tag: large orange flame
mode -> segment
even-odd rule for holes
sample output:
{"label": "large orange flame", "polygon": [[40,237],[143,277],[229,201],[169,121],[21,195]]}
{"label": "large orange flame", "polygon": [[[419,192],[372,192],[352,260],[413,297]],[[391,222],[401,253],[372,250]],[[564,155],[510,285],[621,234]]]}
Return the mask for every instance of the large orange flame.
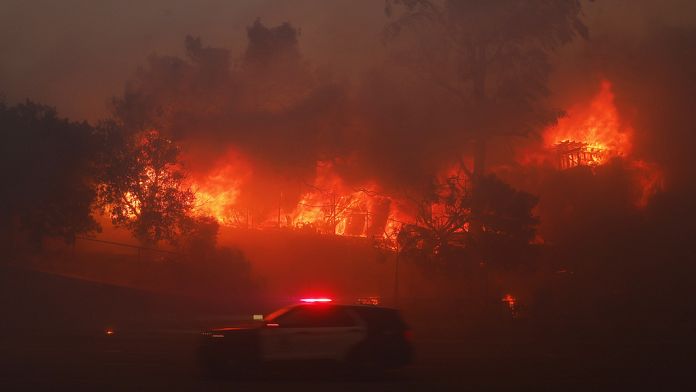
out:
{"label": "large orange flame", "polygon": [[615,103],[615,96],[612,90],[612,85],[608,80],[603,80],[597,93],[589,103],[578,103],[567,110],[567,114],[559,120],[557,124],[545,130],[543,136],[544,144],[547,149],[555,152],[559,169],[565,169],[575,166],[596,166],[606,164],[610,158],[619,157],[625,158],[633,171],[642,189],[636,202],[637,206],[645,206],[652,195],[662,187],[662,173],[656,165],[631,157],[633,142],[634,130],[631,125],[623,122]]}
{"label": "large orange flame", "polygon": [[[317,163],[315,178],[311,184],[303,184],[304,191],[293,209],[287,210],[279,205],[276,212],[254,223],[253,227],[275,226],[282,228],[300,229],[318,233],[365,237],[374,236],[390,238],[401,224],[396,220],[397,208],[390,198],[378,193],[378,186],[372,182],[360,187],[348,186],[335,172],[331,163],[321,161]],[[239,196],[245,183],[253,172],[240,154],[230,153],[217,168],[208,174],[197,178],[191,186],[196,194],[197,213],[214,216],[222,225],[251,227],[244,217],[240,217]]]}
{"label": "large orange flame", "polygon": [[605,163],[609,158],[619,156],[627,156],[631,153],[632,145],[633,129],[628,125],[622,123],[616,106],[611,83],[605,80],[601,82],[600,89],[597,95],[587,104],[576,104],[567,110],[567,115],[561,118],[556,125],[547,129],[543,136],[546,147],[556,149],[559,155],[561,168],[582,165],[599,165]]}
{"label": "large orange flame", "polygon": [[196,196],[196,210],[199,214],[213,216],[222,224],[231,225],[238,221],[238,217],[234,207],[237,203],[241,188],[245,180],[251,176],[252,172],[251,168],[241,156],[235,152],[231,152],[227,154],[222,163],[217,166],[209,173],[196,179],[193,183],[191,187]]}

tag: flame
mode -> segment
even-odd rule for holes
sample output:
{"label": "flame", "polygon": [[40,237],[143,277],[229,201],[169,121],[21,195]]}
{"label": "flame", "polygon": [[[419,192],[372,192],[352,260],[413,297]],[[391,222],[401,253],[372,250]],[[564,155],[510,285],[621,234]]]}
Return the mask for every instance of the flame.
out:
{"label": "flame", "polygon": [[370,225],[372,197],[368,195],[376,191],[376,186],[371,184],[359,189],[354,189],[346,185],[342,179],[333,172],[333,165],[329,162],[318,162],[316,178],[311,190],[303,195],[295,210],[290,214],[293,226],[297,228],[309,227],[319,232],[342,235],[367,237]]}
{"label": "flame", "polygon": [[123,194],[123,198],[124,198],[128,207],[128,214],[129,218],[134,219],[140,214],[141,209],[141,205],[140,201],[132,192],[128,191]]}
{"label": "flame", "polygon": [[605,163],[608,158],[616,156],[628,156],[632,148],[633,127],[622,123],[616,106],[612,85],[608,80],[601,81],[599,92],[588,104],[576,104],[567,110],[567,115],[561,118],[556,125],[548,128],[544,134],[544,143],[549,148],[581,148],[586,155],[577,164],[599,165]]}
{"label": "flame", "polygon": [[518,301],[516,297],[515,297],[511,294],[507,294],[501,298],[501,302],[505,303],[513,318],[517,318],[519,316],[518,313]]}
{"label": "flame", "polygon": [[[380,194],[378,186],[374,183],[367,183],[360,187],[350,186],[335,172],[333,162],[325,161],[318,161],[314,180],[308,184],[300,184],[305,190],[299,197],[296,205],[290,211],[280,205],[273,212],[253,222],[255,227],[273,227],[306,230],[318,233],[360,237],[377,236],[392,238],[401,224],[396,218],[398,209],[390,197]],[[225,157],[213,171],[196,179],[191,186],[196,196],[196,211],[200,214],[213,216],[221,224],[233,227],[241,224],[239,197],[242,189],[253,173],[243,156],[233,152]],[[279,200],[283,200],[282,191]]]}
{"label": "flame", "polygon": [[234,207],[237,203],[243,184],[252,174],[252,170],[244,158],[235,151],[230,151],[225,157],[221,163],[216,166],[214,170],[205,175],[200,177],[190,185],[195,195],[195,210],[197,214],[213,216],[221,224],[231,225],[239,219]]}
{"label": "flame", "polygon": [[[546,129],[543,135],[543,139],[546,149],[555,152],[559,169],[566,169],[576,166],[598,166],[607,163],[611,158],[620,157],[626,160],[641,188],[635,204],[640,207],[644,207],[652,195],[662,188],[662,173],[658,166],[632,157],[634,130],[632,126],[622,121],[616,105],[611,82],[604,80],[600,84],[599,90],[590,102],[576,104],[567,110],[567,115],[563,117],[553,126]],[[536,157],[526,158],[527,163],[534,161]]]}

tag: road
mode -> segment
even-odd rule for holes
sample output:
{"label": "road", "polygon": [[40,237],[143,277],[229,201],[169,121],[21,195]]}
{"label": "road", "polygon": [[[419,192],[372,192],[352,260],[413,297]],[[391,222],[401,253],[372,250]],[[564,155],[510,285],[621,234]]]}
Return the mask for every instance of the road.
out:
{"label": "road", "polygon": [[202,376],[195,365],[194,352],[197,336],[187,331],[162,331],[157,334],[134,336],[105,335],[91,338],[58,336],[30,336],[4,337],[0,344],[2,354],[0,378],[0,390],[93,390],[108,391],[145,390],[198,390],[213,391],[236,390],[271,391],[285,390],[349,390],[372,391],[397,390],[456,390],[460,391],[497,390],[642,390],[668,387],[685,390],[690,377],[688,370],[672,371],[673,363],[657,358],[652,363],[636,351],[650,352],[655,347],[615,347],[611,350],[584,344],[582,352],[570,351],[563,355],[558,352],[544,352],[526,345],[497,344],[473,345],[466,341],[447,339],[417,341],[418,358],[412,366],[376,379],[350,379],[344,375],[313,369],[297,372],[274,371],[262,377],[212,379]]}
{"label": "road", "polygon": [[[342,375],[311,368],[290,372],[274,372],[261,377],[214,379],[204,378],[198,371],[194,356],[199,330],[189,322],[195,313],[185,308],[208,312],[201,304],[187,304],[176,298],[163,298],[147,293],[8,268],[0,271],[0,391],[133,391],[219,391],[242,390],[257,391],[312,390],[331,391],[514,391],[663,390],[678,391],[696,390],[692,375],[696,362],[696,345],[692,339],[663,336],[659,339],[617,339],[618,335],[600,338],[563,337],[565,331],[556,331],[551,339],[545,331],[510,333],[442,333],[417,320],[412,320],[415,336],[416,359],[412,366],[377,379],[352,379]],[[104,330],[115,320],[114,335],[107,335]]]}

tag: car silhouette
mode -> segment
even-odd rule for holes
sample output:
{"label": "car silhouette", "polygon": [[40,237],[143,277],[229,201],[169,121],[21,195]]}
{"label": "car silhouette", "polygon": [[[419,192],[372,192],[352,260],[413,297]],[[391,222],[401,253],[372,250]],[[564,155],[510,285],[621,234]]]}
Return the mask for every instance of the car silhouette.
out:
{"label": "car silhouette", "polygon": [[374,305],[349,305],[335,304],[329,299],[305,299],[301,303],[280,309],[265,317],[262,323],[235,327],[211,329],[203,332],[199,352],[200,363],[207,372],[218,373],[228,371],[241,371],[269,364],[312,362],[319,361],[341,365],[354,369],[370,369],[379,370],[402,367],[410,363],[412,359],[411,331],[403,320],[398,310]]}

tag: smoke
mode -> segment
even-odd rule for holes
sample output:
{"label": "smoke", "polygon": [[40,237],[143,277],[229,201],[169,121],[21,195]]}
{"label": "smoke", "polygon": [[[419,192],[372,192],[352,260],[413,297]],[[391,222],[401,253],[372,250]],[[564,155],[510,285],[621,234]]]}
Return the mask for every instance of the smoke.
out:
{"label": "smoke", "polygon": [[183,145],[186,152],[186,163],[196,178],[204,177],[222,166],[247,168],[243,186],[237,201],[245,207],[253,206],[259,218],[267,216],[269,207],[277,208],[279,196],[283,192],[286,204],[296,204],[303,184],[313,182],[317,161],[335,158],[339,132],[344,127],[347,87],[328,71],[313,66],[304,59],[299,44],[299,30],[287,23],[268,28],[257,19],[247,30],[248,44],[240,60],[233,64],[230,50],[205,45],[200,38],[189,36],[185,39],[186,58],[152,55],[146,66],[140,69],[129,82],[123,95],[114,99],[114,113],[126,129],[135,131],[152,128],[160,130]]}
{"label": "smoke", "polygon": [[692,50],[696,42],[696,29],[692,27],[680,27],[664,23],[656,23],[642,29],[640,34],[602,34],[585,43],[565,59],[565,64],[558,70],[556,83],[560,99],[566,103],[573,97],[586,97],[592,91],[586,86],[596,86],[598,80],[606,79],[611,81],[616,103],[622,121],[634,128],[632,157],[659,165],[664,175],[665,189],[671,192],[679,192],[693,188],[694,165],[690,164],[696,131],[691,110],[696,98],[696,57]]}
{"label": "smoke", "polygon": [[286,2],[247,0],[223,1],[218,0],[180,1],[144,0],[137,3],[109,0],[97,2],[86,0],[69,0],[58,2],[50,0],[23,1],[7,0],[0,7],[0,24],[4,25],[0,47],[0,94],[12,101],[22,101],[27,98],[57,107],[59,113],[72,119],[95,121],[109,115],[108,98],[121,93],[124,82],[149,54],[156,53],[184,56],[182,40],[186,35],[201,36],[208,44],[228,48],[235,56],[243,53],[246,43],[246,29],[258,16],[272,26],[288,21],[303,28],[303,49],[313,61],[350,73],[372,62],[380,46],[379,35],[384,18],[382,2],[370,0],[295,0]]}
{"label": "smoke", "polygon": [[[290,2],[165,2],[149,0],[134,8],[119,2],[92,3],[76,0],[58,5],[53,2],[8,2],[0,19],[9,31],[22,32],[21,26],[34,25],[31,35],[25,32],[0,46],[4,61],[0,71],[3,92],[12,100],[29,96],[53,104],[72,117],[96,119],[105,115],[107,97],[117,95],[114,112],[131,128],[158,127],[185,145],[187,164],[196,178],[209,175],[213,169],[226,166],[246,180],[238,200],[269,208],[278,204],[279,194],[289,209],[315,177],[318,161],[329,162],[349,186],[358,187],[374,181],[387,193],[421,188],[471,149],[462,124],[467,122],[444,95],[388,61],[380,36],[386,22],[381,1],[334,1],[301,0]],[[555,54],[551,105],[561,109],[590,98],[601,79],[611,80],[622,118],[635,128],[633,156],[662,168],[667,189],[689,188],[694,174],[690,160],[693,131],[690,110],[694,101],[693,49],[694,3],[682,0],[662,2],[622,1],[584,3],[590,40],[577,40]],[[534,134],[530,139],[514,138],[496,140],[490,146],[489,167],[503,172],[507,181],[542,196],[547,172],[519,168],[515,152],[526,145],[541,148]],[[125,79],[129,80],[124,93],[118,93]]]}

